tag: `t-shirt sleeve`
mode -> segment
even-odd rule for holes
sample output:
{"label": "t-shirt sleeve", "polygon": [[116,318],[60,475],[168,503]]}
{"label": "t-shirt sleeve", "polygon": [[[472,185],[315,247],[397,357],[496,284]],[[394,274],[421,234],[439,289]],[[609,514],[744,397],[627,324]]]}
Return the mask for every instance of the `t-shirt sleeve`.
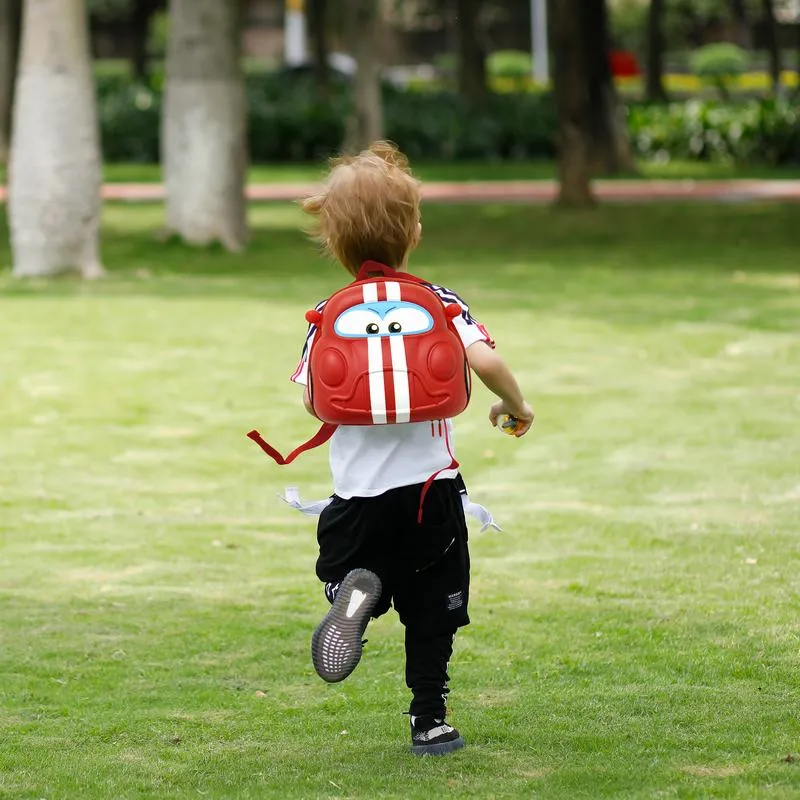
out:
{"label": "t-shirt sleeve", "polygon": [[[317,326],[310,322],[307,332],[305,341],[302,350],[300,360],[294,372],[290,377],[290,381],[305,386],[308,381],[308,366],[310,353],[317,334]],[[316,311],[321,311],[327,301],[323,301],[316,306]]]}
{"label": "t-shirt sleeve", "polygon": [[484,340],[491,348],[495,348],[495,341],[485,326],[471,315],[468,304],[457,294],[441,286],[431,285],[433,290],[446,305],[456,303],[462,308],[462,313],[454,318],[453,322],[465,348],[469,347],[476,342]]}

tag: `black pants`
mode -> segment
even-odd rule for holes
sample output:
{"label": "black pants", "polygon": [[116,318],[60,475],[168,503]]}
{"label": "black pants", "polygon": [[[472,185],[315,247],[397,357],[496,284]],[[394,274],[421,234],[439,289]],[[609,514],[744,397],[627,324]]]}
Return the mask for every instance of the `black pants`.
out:
{"label": "black pants", "polygon": [[383,615],[393,604],[405,628],[406,682],[413,694],[410,714],[444,717],[449,676],[447,672],[455,631],[468,623],[469,577],[468,535],[460,493],[464,483],[457,479],[434,481],[425,499],[422,523],[417,520],[422,486],[416,485],[390,490],[376,497],[344,499],[334,496],[332,503],[322,512],[318,527],[319,556],[316,567],[317,575],[326,585],[326,593],[330,601],[337,585],[351,569],[366,568],[376,573],[382,581],[383,593],[373,612],[373,618]]}

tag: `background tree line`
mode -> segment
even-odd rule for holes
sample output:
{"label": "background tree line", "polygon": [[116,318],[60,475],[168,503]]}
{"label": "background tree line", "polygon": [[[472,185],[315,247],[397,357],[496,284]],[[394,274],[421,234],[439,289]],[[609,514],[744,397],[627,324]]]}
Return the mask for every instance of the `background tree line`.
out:
{"label": "background tree line", "polygon": [[[154,66],[148,44],[157,13],[166,12],[168,22],[163,60],[164,92],[161,111],[160,154],[167,196],[165,232],[197,245],[218,241],[231,251],[243,249],[248,238],[244,189],[248,159],[246,90],[241,51],[243,1],[237,0],[1,0],[0,5],[0,91],[1,149],[11,140],[8,175],[9,213],[16,275],[39,275],[77,267],[88,277],[103,274],[98,255],[101,155],[95,83],[90,50],[90,24],[126,24],[135,43],[131,55],[132,73],[144,82]],[[665,46],[681,23],[685,35],[723,14],[736,25],[741,39],[748,44],[756,11],[764,21],[775,87],[780,67],[774,0],[651,0],[647,5],[633,0],[550,0],[549,10],[557,148],[562,204],[579,205],[593,202],[591,179],[596,176],[636,170],[624,112],[613,76],[609,54],[632,29],[611,21],[637,15],[647,63],[647,93],[652,99],[665,100],[663,80]],[[308,0],[314,88],[320,102],[329,98],[336,77],[329,67],[332,40],[340,41],[356,61],[342,143],[345,150],[357,150],[385,133],[381,58],[386,15],[400,6],[363,0]],[[454,31],[457,91],[466,108],[477,113],[492,99],[487,80],[488,48],[485,20],[505,10],[491,0],[420,0],[413,12],[449,22]],[[424,119],[408,119],[407,125],[424,125]]]}

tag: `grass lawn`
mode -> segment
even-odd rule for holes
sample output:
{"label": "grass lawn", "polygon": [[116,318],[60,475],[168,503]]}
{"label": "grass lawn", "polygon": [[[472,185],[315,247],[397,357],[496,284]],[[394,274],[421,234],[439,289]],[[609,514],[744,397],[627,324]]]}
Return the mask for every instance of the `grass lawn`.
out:
{"label": "grass lawn", "polygon": [[[425,181],[542,180],[556,179],[556,164],[548,161],[490,163],[482,162],[434,163],[415,163],[415,172]],[[800,168],[743,167],[730,164],[711,164],[700,162],[675,161],[667,164],[641,162],[639,175],[621,175],[615,177],[624,178],[681,179],[712,180],[736,178],[800,179]],[[323,166],[314,164],[273,164],[251,166],[248,179],[250,183],[306,182],[319,180]],[[157,165],[112,164],[105,166],[105,177],[108,182],[157,182],[161,180],[161,168]]]}
{"label": "grass lawn", "polygon": [[[162,212],[158,206],[107,206],[104,251],[110,278],[89,286],[70,279],[19,284],[0,273],[0,487],[0,798],[433,798],[797,798],[800,794],[798,691],[800,541],[800,276],[797,271],[800,206],[608,206],[582,215],[516,206],[431,207],[425,211],[425,237],[414,270],[458,289],[494,334],[528,392],[539,417],[534,433],[519,442],[498,434],[484,421],[490,397],[482,387],[457,425],[458,452],[473,496],[493,510],[505,533],[471,531],[474,623],[456,638],[450,711],[469,747],[447,758],[418,760],[409,754],[400,626],[392,615],[371,625],[365,659],[348,681],[331,687],[316,678],[309,659],[309,635],[327,607],[314,573],[314,523],[275,499],[286,484],[312,499],[328,493],[326,452],[318,451],[280,470],[243,436],[254,425],[285,450],[314,430],[288,380],[304,336],[303,312],[342,280],[304,241],[296,208],[271,204],[252,207],[255,239],[249,255],[238,257],[152,242]],[[0,265],[9,261],[6,239],[0,241]]]}
{"label": "grass lawn", "polygon": [[[557,178],[555,162],[545,161],[492,163],[482,162],[414,162],[415,172],[425,181],[549,180]],[[712,164],[701,162],[675,161],[665,164],[641,161],[638,175],[622,175],[614,177],[625,179],[629,178],[714,180],[748,178],[777,180],[784,179],[800,179],[800,167],[749,167],[730,164]],[[292,183],[315,182],[323,173],[324,164],[270,164],[251,166],[248,176],[249,183]],[[162,181],[161,165],[121,164],[108,164],[104,166],[104,181],[112,183],[153,183]],[[5,167],[0,163],[0,183],[5,182]]]}

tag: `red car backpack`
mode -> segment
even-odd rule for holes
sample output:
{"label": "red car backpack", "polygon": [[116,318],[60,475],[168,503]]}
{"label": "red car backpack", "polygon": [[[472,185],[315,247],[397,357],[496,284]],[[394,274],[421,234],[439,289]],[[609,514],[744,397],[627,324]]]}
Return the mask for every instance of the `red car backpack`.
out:
{"label": "red car backpack", "polygon": [[325,443],[339,425],[375,425],[430,421],[453,417],[465,410],[470,399],[471,377],[465,349],[453,321],[463,311],[458,304],[446,304],[419,278],[368,260],[362,267],[355,281],[334,294],[320,311],[308,311],[305,318],[318,328],[308,361],[308,387],[312,408],[323,423],[317,434],[284,458],[254,430],[247,435],[279,464],[288,464],[302,452]]}

